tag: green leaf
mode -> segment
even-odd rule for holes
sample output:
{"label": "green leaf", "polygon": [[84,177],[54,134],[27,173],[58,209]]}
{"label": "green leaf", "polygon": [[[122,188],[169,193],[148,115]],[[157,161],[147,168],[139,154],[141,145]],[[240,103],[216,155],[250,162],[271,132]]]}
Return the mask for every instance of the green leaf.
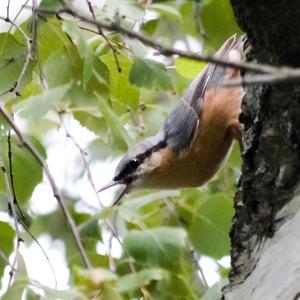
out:
{"label": "green leaf", "polygon": [[[49,17],[48,15],[47,22],[42,22],[44,21],[39,22],[38,31],[39,53],[43,64],[47,58],[57,51],[61,50],[70,46],[72,42],[68,38],[66,34],[62,30],[61,25],[61,21],[54,17]],[[62,66],[60,64],[56,64],[56,69],[62,70]],[[48,0],[49,2],[54,0]],[[45,2],[47,1],[42,1]]]}
{"label": "green leaf", "polygon": [[115,18],[117,12],[122,19],[138,20],[143,18],[145,14],[145,11],[141,5],[142,4],[138,4],[135,0],[127,0],[123,1],[117,0],[110,0],[105,4],[100,13],[104,13],[108,16],[112,18]]}
{"label": "green leaf", "polygon": [[224,287],[227,283],[228,285],[228,279],[221,279],[221,280],[209,288],[205,293],[201,299],[202,300],[218,300],[222,298],[222,291],[221,293],[222,287]]}
{"label": "green leaf", "polygon": [[115,290],[112,286],[106,283],[104,283],[101,290],[101,295],[99,299],[100,300],[123,300],[123,297],[116,291]]}
{"label": "green leaf", "polygon": [[149,35],[153,35],[155,32],[159,22],[159,19],[151,19],[153,20],[146,21],[146,22],[142,24],[141,29],[146,33]]}
{"label": "green leaf", "polygon": [[77,46],[80,56],[83,60],[83,85],[84,89],[86,89],[88,81],[90,80],[93,74],[93,68],[94,56],[93,52],[91,48],[88,44],[85,37],[83,35],[82,31],[79,30],[72,21],[64,21],[63,24],[62,28],[71,38],[74,44]]}
{"label": "green leaf", "polygon": [[98,218],[90,218],[85,222],[80,224],[78,228],[80,232],[80,235],[86,247],[87,248],[91,248],[97,244],[97,242],[101,241],[102,240],[101,233],[98,222]]}
{"label": "green leaf", "polygon": [[178,300],[198,300],[200,296],[197,296],[195,292],[192,288],[192,283],[186,278],[180,274],[169,273],[169,276],[165,277],[163,280],[159,281],[157,285],[156,290],[153,294],[153,299],[158,300],[167,300],[171,299]]}
{"label": "green leaf", "polygon": [[107,127],[104,118],[97,115],[91,112],[80,111],[78,112],[74,112],[73,115],[75,119],[79,121],[81,125],[82,126],[93,132],[97,135],[104,135],[104,133]]}
{"label": "green leaf", "polygon": [[25,289],[29,283],[28,275],[27,272],[24,259],[22,255],[18,252],[16,253],[17,257],[17,264],[18,268],[15,272],[15,280],[11,286],[7,291],[2,297],[1,300],[10,300],[21,299]]}
{"label": "green leaf", "polygon": [[211,46],[214,50],[221,46],[227,38],[235,33],[241,33],[241,31],[236,23],[235,19],[230,2],[230,0],[205,0],[202,4],[201,12],[201,16],[204,27],[207,37],[205,41],[205,45]]}
{"label": "green leaf", "polygon": [[138,272],[131,274],[126,275],[120,278],[117,282],[116,289],[121,292],[127,292],[134,291],[140,288],[150,284],[153,281],[157,281],[162,279],[163,277],[163,271],[159,269],[145,269]]}
{"label": "green leaf", "polygon": [[61,1],[59,0],[42,0],[40,4],[40,7],[46,9],[44,8],[49,9],[57,9],[62,7]]}
{"label": "green leaf", "polygon": [[110,129],[112,134],[112,142],[115,147],[120,150],[124,151],[133,146],[133,142],[127,132],[122,125],[119,119],[112,109],[111,109],[105,101],[99,97],[100,109],[107,123],[107,125]]}
{"label": "green leaf", "polygon": [[178,269],[180,258],[185,242],[186,234],[184,230],[180,228],[162,227],[157,227],[159,228],[148,229],[140,231],[132,230],[125,235],[123,243],[124,250],[136,260],[140,264],[152,266],[159,266],[171,269]]}
{"label": "green leaf", "polygon": [[[26,203],[28,200],[37,184],[41,182],[43,177],[43,171],[41,167],[29,152],[24,147],[20,147],[19,140],[14,137],[11,138],[12,156],[12,160],[14,179],[14,185],[17,198],[20,203]],[[3,137],[2,141],[0,138],[0,147],[6,168],[7,171],[9,171],[9,164],[7,155],[8,151],[7,143],[7,139]],[[27,136],[26,135],[27,140],[30,140],[35,147],[44,158],[45,155],[45,151],[42,145],[36,140]]]}
{"label": "green leaf", "polygon": [[181,16],[177,9],[174,6],[162,3],[156,3],[149,5],[149,10],[159,13],[175,21],[181,20]]}
{"label": "green leaf", "polygon": [[36,281],[35,280],[32,284],[37,288],[43,290],[43,291],[45,295],[45,299],[50,300],[55,300],[59,299],[68,300],[80,299],[84,299],[82,295],[77,291],[75,289],[71,289],[61,290],[53,289],[42,284]]}
{"label": "green leaf", "polygon": [[101,59],[107,66],[109,70],[110,76],[110,97],[122,103],[124,103],[134,109],[138,108],[139,98],[139,92],[138,88],[130,84],[129,79],[128,81],[129,75],[129,71],[132,65],[131,61],[126,57],[122,55],[118,55],[118,59],[121,69],[121,73],[117,69],[116,62],[114,56],[111,54],[107,54],[109,55],[102,56]]}
{"label": "green leaf", "polygon": [[93,73],[94,75],[97,80],[101,83],[103,83],[107,85],[109,84],[109,72],[108,68],[98,57],[94,56],[94,61],[93,66],[94,64]]}
{"label": "green leaf", "polygon": [[168,76],[164,65],[158,62],[148,59],[137,58],[134,59],[134,63],[130,71],[129,77],[130,83],[140,87],[145,87],[150,89],[153,88],[160,88],[166,90],[173,90],[173,87],[169,77]]}
{"label": "green leaf", "polygon": [[[26,47],[18,42],[11,34],[7,33],[0,33],[0,89],[2,92],[10,89],[19,77],[24,64],[24,56],[26,52]],[[22,82],[22,87],[30,79],[33,65],[31,63],[28,69],[25,78]]]}
{"label": "green leaf", "polygon": [[35,293],[36,292],[30,289],[26,289],[26,300],[40,300],[40,296],[39,295]]}
{"label": "green leaf", "polygon": [[1,298],[1,300],[16,300],[23,299],[22,297],[23,293],[29,282],[30,281],[26,278],[24,279],[19,279],[14,281],[14,282],[9,289]]}
{"label": "green leaf", "polygon": [[131,208],[126,207],[126,205],[123,205],[119,207],[118,213],[123,220],[129,223],[138,225],[140,229],[141,228],[143,229],[146,227],[144,223],[141,215],[133,209]]}
{"label": "green leaf", "polygon": [[213,195],[199,207],[195,214],[189,229],[189,234],[192,242],[195,247],[201,254],[208,255],[217,259],[229,254],[230,246],[229,233],[233,212],[233,204],[224,194],[220,194]]}
{"label": "green leaf", "polygon": [[106,269],[102,268],[95,268],[91,270],[83,269],[76,267],[74,269],[75,272],[74,279],[77,285],[93,290],[92,289],[99,287],[99,285],[105,282],[110,281],[114,281],[117,279],[117,275],[114,273]]}
{"label": "green leaf", "polygon": [[48,90],[45,91],[41,94],[35,95],[23,100],[15,105],[14,109],[19,111],[19,115],[24,118],[34,119],[38,119],[44,116],[49,110],[54,109],[56,103],[62,100],[63,98],[71,87],[71,83],[65,85]]}
{"label": "green leaf", "polygon": [[183,76],[190,79],[194,79],[203,69],[206,65],[206,63],[184,58],[177,58],[175,62],[175,68],[178,73]]}
{"label": "green leaf", "polygon": [[[65,106],[72,105],[86,108],[86,110],[93,109],[98,109],[98,103],[94,93],[96,92],[103,96],[107,97],[108,89],[106,85],[105,85],[93,76],[88,83],[86,90],[84,90],[83,83],[83,62],[74,44],[54,52],[46,61],[44,65],[44,74],[49,87],[50,88],[58,87],[64,84],[73,83],[72,87],[65,96]],[[96,69],[98,68],[98,64],[96,64]]]}
{"label": "green leaf", "polygon": [[[0,191],[0,212],[7,212],[8,210],[8,200],[7,193],[2,191]],[[0,189],[3,189],[5,192],[5,186],[4,181],[3,174],[4,173],[0,172]]]}
{"label": "green leaf", "polygon": [[[0,246],[0,250],[3,255],[8,259],[13,249],[13,244],[15,236],[15,232],[11,226],[7,223],[2,221],[0,221],[0,242],[1,240]],[[5,268],[7,264],[4,260],[4,259],[0,257],[0,279],[2,276]],[[6,208],[8,207],[8,203],[6,201]]]}

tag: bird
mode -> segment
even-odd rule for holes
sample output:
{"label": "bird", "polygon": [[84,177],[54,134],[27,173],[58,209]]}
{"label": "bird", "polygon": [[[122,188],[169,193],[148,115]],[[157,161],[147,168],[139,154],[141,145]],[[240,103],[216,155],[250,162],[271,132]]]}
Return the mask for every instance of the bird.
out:
{"label": "bird", "polygon": [[[124,185],[125,187],[112,205],[119,204],[124,195],[128,193],[133,189],[153,188],[158,189],[176,189],[190,187],[198,187],[203,185],[211,179],[223,165],[229,155],[233,141],[237,140],[242,151],[243,126],[238,119],[241,112],[241,103],[245,93],[243,86],[224,86],[224,81],[241,79],[242,75],[240,69],[220,66],[209,62],[199,75],[192,81],[155,136],[149,137],[139,143],[121,159],[117,166],[112,181],[101,188],[98,193],[116,185]],[[244,50],[245,37],[230,36],[216,53],[215,57],[230,61],[240,61]]]}

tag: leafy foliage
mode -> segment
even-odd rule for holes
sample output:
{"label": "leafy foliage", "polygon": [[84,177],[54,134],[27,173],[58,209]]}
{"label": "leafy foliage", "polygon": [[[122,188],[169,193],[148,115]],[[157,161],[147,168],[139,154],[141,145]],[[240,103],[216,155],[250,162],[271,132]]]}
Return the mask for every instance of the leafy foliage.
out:
{"label": "leafy foliage", "polygon": [[136,58],[130,72],[129,77],[130,83],[139,86],[139,87],[154,88],[154,87],[168,90],[172,89],[172,85],[170,80],[166,73],[166,70],[163,64],[147,59]]}
{"label": "leafy foliage", "polygon": [[[240,156],[236,145],[227,164],[209,184],[202,188],[173,191],[141,191],[133,193],[117,208],[99,208],[95,191],[99,183],[89,177],[108,181],[111,160],[118,158],[144,137],[156,133],[170,109],[175,105],[189,82],[201,71],[205,64],[182,58],[164,58],[142,43],[116,32],[104,31],[66,15],[57,16],[40,12],[36,23],[31,15],[16,28],[0,34],[0,100],[25,137],[49,164],[49,168],[62,193],[69,211],[77,226],[93,268],[85,269],[60,207],[54,204],[43,212],[35,208],[55,201],[48,182],[43,181],[43,169],[11,129],[10,152],[8,141],[10,127],[0,114],[0,164],[5,166],[6,174],[0,171],[0,277],[6,278],[10,268],[5,259],[17,257],[17,268],[11,288],[2,287],[2,299],[99,299],[106,300],[145,299],[166,300],[217,299],[223,279],[209,290],[201,281],[192,249],[198,256],[205,255],[216,261],[229,253],[229,230],[233,213],[232,200],[240,166]],[[211,53],[230,35],[239,31],[233,18],[229,0],[214,0],[196,1],[181,0],[159,1],[112,0],[101,3],[92,1],[95,18],[109,23],[117,19],[120,25],[165,45]],[[26,217],[25,223],[31,234],[38,239],[47,236],[53,245],[59,240],[63,245],[67,270],[70,275],[68,289],[56,288],[31,278],[31,273],[26,270],[27,261],[16,247],[16,233],[8,202],[9,194],[4,184],[6,176]],[[1,93],[13,88],[20,77],[27,53],[25,34],[32,39],[31,60],[20,83],[20,96],[10,93]],[[93,18],[85,1],[65,1],[76,10]],[[39,7],[45,9],[61,9],[61,1],[42,0]],[[24,241],[24,249],[36,244],[20,224],[20,236]],[[226,276],[227,269],[219,269],[220,278]],[[45,265],[39,265],[41,273],[48,268],[46,259]],[[103,161],[110,165],[103,170],[99,166]],[[56,274],[64,266],[53,266]],[[207,39],[199,34],[204,30]],[[57,156],[53,160],[53,150]]]}

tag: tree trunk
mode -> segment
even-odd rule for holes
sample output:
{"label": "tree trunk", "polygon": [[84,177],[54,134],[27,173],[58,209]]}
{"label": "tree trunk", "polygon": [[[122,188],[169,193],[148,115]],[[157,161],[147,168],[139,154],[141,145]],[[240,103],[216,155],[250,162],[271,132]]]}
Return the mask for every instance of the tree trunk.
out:
{"label": "tree trunk", "polygon": [[[227,300],[286,299],[300,299],[300,139],[300,81],[291,83],[283,83],[275,85],[258,85],[247,88],[241,118],[245,126],[245,134],[244,141],[245,145],[244,160],[238,191],[235,197],[235,207],[236,211],[231,232],[232,255],[232,270],[229,277],[230,282],[223,290],[223,298]],[[242,29],[247,33],[252,49],[248,59],[279,66],[286,65],[294,67],[300,67],[300,1],[296,0],[277,1],[265,0],[231,0],[236,17]]]}

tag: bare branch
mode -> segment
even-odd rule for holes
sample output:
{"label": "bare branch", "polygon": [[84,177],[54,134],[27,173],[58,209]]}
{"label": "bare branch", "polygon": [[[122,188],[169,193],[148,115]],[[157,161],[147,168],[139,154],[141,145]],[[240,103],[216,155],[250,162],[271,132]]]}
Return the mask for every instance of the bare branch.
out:
{"label": "bare branch", "polygon": [[31,232],[24,222],[23,221],[19,219],[19,222],[32,239],[38,246],[42,252],[46,259],[50,267],[52,274],[53,274],[54,284],[55,289],[57,289],[57,278],[52,264],[47,254],[40,243]]}
{"label": "bare branch", "polygon": [[21,208],[19,205],[16,194],[15,189],[14,181],[13,166],[12,154],[11,143],[11,130],[9,130],[7,138],[8,150],[9,171],[11,188],[13,197],[13,202],[16,206],[19,212],[22,219],[23,220],[25,220],[25,217]]}
{"label": "bare branch", "polygon": [[9,273],[9,279],[7,287],[7,291],[10,287],[12,283],[13,275],[13,274],[16,268],[17,260],[17,254],[19,250],[21,241],[23,241],[23,239],[21,238],[17,215],[13,198],[13,194],[10,183],[8,177],[5,165],[4,164],[3,159],[0,154],[0,166],[4,176],[5,186],[7,192],[9,204],[9,206],[13,220],[16,233],[16,239],[17,237],[15,255],[13,261],[10,266],[11,266],[11,269]]}
{"label": "bare branch", "polygon": [[7,9],[6,10],[7,12],[6,17],[8,21],[10,19],[9,15],[10,11],[10,0],[8,0],[7,3]]}
{"label": "bare branch", "polygon": [[51,187],[53,191],[54,197],[56,198],[59,205],[62,210],[70,229],[75,241],[85,267],[91,268],[91,264],[87,255],[86,251],[83,246],[80,236],[80,234],[77,228],[74,220],[68,209],[59,189],[58,188],[46,162],[37,151],[30,143],[25,137],[13,120],[9,115],[5,108],[3,103],[0,103],[0,112],[4,118],[12,128],[15,132],[23,146],[27,149],[37,162],[43,169],[47,177]]}
{"label": "bare branch", "polygon": [[[57,10],[45,9],[37,8],[36,10],[41,13],[58,15],[64,13],[72,16],[86,23],[103,28],[110,31],[115,31],[132,39],[136,39],[140,41],[144,44],[150,47],[159,51],[161,55],[169,56],[178,55],[178,56],[195,60],[213,63],[221,66],[240,69],[241,70],[255,72],[255,73],[270,74],[277,72],[280,69],[268,65],[249,63],[243,63],[225,60],[217,57],[211,56],[205,56],[176,49],[169,47],[164,46],[160,44],[149,38],[142,35],[137,32],[129,30],[123,27],[117,22],[106,23],[101,21],[96,21],[75,11],[69,7],[65,7]],[[29,6],[28,8],[33,8]]]}
{"label": "bare branch", "polygon": [[101,201],[98,192],[97,194],[97,189],[93,180],[89,165],[86,156],[88,155],[87,154],[77,142],[73,136],[68,130],[66,126],[63,121],[63,119],[61,113],[58,113],[58,114],[60,121],[60,122],[63,127],[67,137],[72,140],[73,143],[79,151],[81,157],[84,164],[85,169],[87,173],[88,180],[96,196],[96,197],[101,209],[103,209],[105,208]]}
{"label": "bare branch", "polygon": [[[117,56],[118,52],[117,51],[114,47],[110,41],[104,33],[101,27],[102,26],[97,25],[97,28],[98,32],[104,39],[112,51],[115,61],[118,73],[119,72],[123,71],[122,70]],[[91,3],[90,0],[86,0],[87,5],[94,21],[97,22],[97,20]]]}
{"label": "bare branch", "polygon": [[222,83],[222,86],[248,86],[258,84],[275,84],[287,82],[292,82],[299,81],[300,79],[300,69],[293,69],[293,70],[286,68],[287,69],[282,68],[279,72],[272,74],[259,75],[242,77],[241,79],[235,79],[227,80]]}
{"label": "bare branch", "polygon": [[[66,126],[63,121],[62,114],[58,113],[59,118],[62,126],[63,127],[67,137],[70,139],[79,151],[80,154],[85,167],[86,173],[87,171],[88,180],[93,190],[97,200],[101,209],[104,209],[105,207],[102,203],[100,199],[99,194],[96,187],[94,182],[92,176],[86,156],[87,154],[77,142],[73,136],[68,130]],[[121,247],[122,247],[122,242],[117,233],[107,219],[103,219],[103,222],[108,231],[110,231],[111,235],[110,240],[110,244],[113,237],[118,241]],[[113,272],[113,262],[110,258],[109,265],[110,263],[110,268]]]}
{"label": "bare branch", "polygon": [[40,59],[38,44],[38,17],[37,13],[35,9],[37,6],[37,2],[36,0],[32,0],[32,7],[33,5],[32,14],[32,52],[34,56],[38,66],[39,70],[39,75],[40,81],[43,87],[46,89],[48,88],[47,82],[46,82],[42,65]]}
{"label": "bare branch", "polygon": [[288,81],[295,81],[300,79],[300,69],[283,67],[275,67],[264,64],[249,63],[243,62],[244,63],[225,60],[217,57],[205,56],[164,46],[134,31],[129,30],[123,27],[117,22],[107,23],[86,17],[78,12],[67,6],[58,10],[43,9],[39,8],[36,11],[47,14],[54,14],[58,15],[64,13],[72,16],[88,24],[94,25],[98,28],[103,28],[109,31],[115,31],[132,39],[136,39],[140,41],[144,44],[154,49],[158,50],[161,55],[169,56],[176,55],[190,59],[212,63],[226,67],[235,68],[246,71],[262,74],[240,80],[224,82],[223,86],[247,85],[269,83],[276,83]]}
{"label": "bare branch", "polygon": [[202,23],[201,13],[201,9],[200,11],[201,6],[200,4],[200,0],[196,0],[194,4],[195,6],[195,11],[194,16],[197,28],[197,29],[199,33],[203,38],[207,38],[207,37],[203,22]]}

